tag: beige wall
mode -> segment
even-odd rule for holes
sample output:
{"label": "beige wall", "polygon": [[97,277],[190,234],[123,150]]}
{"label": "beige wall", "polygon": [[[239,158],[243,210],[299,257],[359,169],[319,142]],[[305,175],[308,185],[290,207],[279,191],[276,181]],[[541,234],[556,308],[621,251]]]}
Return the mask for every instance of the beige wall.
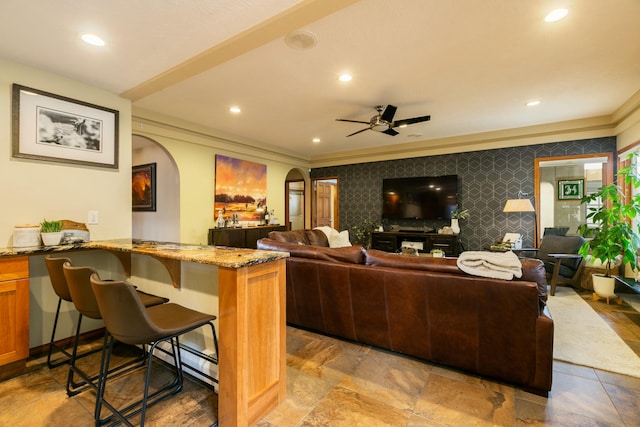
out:
{"label": "beige wall", "polygon": [[285,181],[288,173],[293,169],[306,170],[305,179],[308,183],[308,165],[268,151],[212,136],[205,130],[193,131],[193,127],[183,123],[169,123],[169,119],[164,118],[164,123],[159,124],[158,120],[148,113],[136,112],[132,124],[134,134],[143,136],[156,142],[163,146],[176,163],[179,172],[180,198],[180,242],[206,245],[208,229],[214,227],[215,221],[213,210],[215,181],[215,155],[220,154],[267,165],[267,195],[269,210],[274,209],[277,218],[284,223]]}
{"label": "beige wall", "polygon": [[[68,219],[86,223],[88,210],[97,210],[99,214],[99,224],[90,226],[91,239],[101,239],[130,236],[131,228],[130,169],[131,165],[131,111],[130,102],[114,94],[42,71],[0,60],[0,172],[2,211],[0,218],[0,247],[11,246],[14,225],[38,224],[44,219]],[[11,154],[11,92],[13,83],[15,83],[120,111],[119,152],[119,170],[13,158]]]}

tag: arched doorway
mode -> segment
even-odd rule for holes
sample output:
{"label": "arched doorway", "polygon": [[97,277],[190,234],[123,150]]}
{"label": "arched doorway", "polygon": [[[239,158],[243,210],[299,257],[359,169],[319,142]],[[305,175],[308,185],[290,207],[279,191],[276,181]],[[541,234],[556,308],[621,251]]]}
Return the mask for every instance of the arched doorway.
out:
{"label": "arched doorway", "polygon": [[288,230],[297,230],[305,228],[305,217],[306,211],[305,207],[306,193],[306,181],[304,176],[298,169],[292,169],[287,175],[285,182],[285,224]]}
{"label": "arched doorway", "polygon": [[156,211],[132,212],[132,238],[136,239],[171,242],[180,242],[180,184],[178,168],[173,158],[159,143],[143,136],[132,135],[132,166],[156,163],[156,180],[155,184],[156,202]]}

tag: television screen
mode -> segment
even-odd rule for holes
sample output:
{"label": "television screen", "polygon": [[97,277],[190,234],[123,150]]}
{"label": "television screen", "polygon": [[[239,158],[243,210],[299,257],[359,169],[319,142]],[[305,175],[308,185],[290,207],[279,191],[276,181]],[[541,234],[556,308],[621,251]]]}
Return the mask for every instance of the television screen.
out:
{"label": "television screen", "polygon": [[451,215],[457,209],[457,175],[446,175],[448,176],[400,178],[383,179],[383,212],[382,217],[388,219],[451,219]]}

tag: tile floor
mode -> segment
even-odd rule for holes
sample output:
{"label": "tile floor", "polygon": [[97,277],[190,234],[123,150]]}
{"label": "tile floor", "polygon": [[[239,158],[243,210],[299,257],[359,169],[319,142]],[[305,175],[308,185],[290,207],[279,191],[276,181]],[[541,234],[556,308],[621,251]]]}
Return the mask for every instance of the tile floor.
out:
{"label": "tile floor", "polygon": [[[549,397],[545,398],[524,392],[516,388],[388,352],[331,338],[289,327],[287,336],[288,394],[286,401],[257,424],[262,427],[313,426],[410,426],[640,426],[640,378],[629,377],[560,362],[554,363],[554,385]],[[0,426],[92,426],[93,391],[87,391],[68,399],[64,390],[66,367],[49,370],[40,358],[29,361],[29,373],[0,382]],[[183,392],[148,409],[146,424],[152,426],[209,426],[215,421],[217,398],[209,389],[194,381],[187,380]],[[639,314],[626,304],[606,306],[603,302],[593,302],[587,293],[583,296],[640,356],[640,326],[637,322]],[[129,395],[132,374],[113,381],[113,389]],[[94,363],[86,358],[84,364]]]}

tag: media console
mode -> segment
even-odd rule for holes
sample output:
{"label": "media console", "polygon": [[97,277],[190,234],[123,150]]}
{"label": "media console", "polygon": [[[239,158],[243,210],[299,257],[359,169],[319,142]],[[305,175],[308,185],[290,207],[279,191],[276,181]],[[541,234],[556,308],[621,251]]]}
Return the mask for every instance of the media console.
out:
{"label": "media console", "polygon": [[434,249],[439,249],[445,252],[445,256],[458,256],[460,251],[459,239],[457,235],[417,232],[416,232],[391,231],[393,232],[371,232],[371,248],[389,252],[400,252],[403,242],[412,242],[408,244],[416,248],[422,253],[427,253]]}

